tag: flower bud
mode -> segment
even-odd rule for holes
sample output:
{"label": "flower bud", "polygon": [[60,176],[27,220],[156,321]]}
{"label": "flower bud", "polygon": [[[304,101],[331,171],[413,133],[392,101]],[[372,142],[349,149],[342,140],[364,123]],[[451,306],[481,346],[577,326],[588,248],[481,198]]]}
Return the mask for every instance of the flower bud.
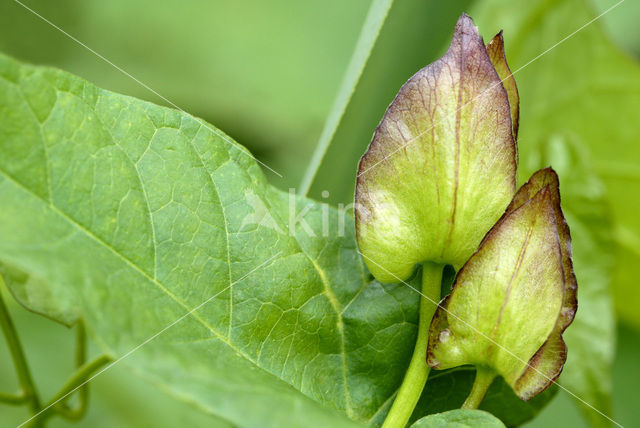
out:
{"label": "flower bud", "polygon": [[442,58],[420,70],[405,83],[389,107],[376,130],[369,148],[360,161],[356,190],[356,226],[358,243],[372,274],[383,283],[407,279],[416,264],[424,261],[453,265],[457,270],[468,259],[477,247],[482,237],[501,215],[515,192],[516,169],[517,89],[507,66],[500,33],[487,48],[471,19],[463,14],[456,25],[451,46]]}
{"label": "flower bud", "polygon": [[566,360],[566,347],[561,334],[573,320],[577,307],[576,293],[577,285],[571,261],[571,237],[561,209],[557,174],[548,167],[537,172],[518,192],[502,217],[486,235],[477,251],[457,274],[451,294],[442,301],[431,323],[427,353],[427,362],[432,368],[443,369],[470,364],[502,376],[521,399],[527,400],[546,389],[559,375]]}

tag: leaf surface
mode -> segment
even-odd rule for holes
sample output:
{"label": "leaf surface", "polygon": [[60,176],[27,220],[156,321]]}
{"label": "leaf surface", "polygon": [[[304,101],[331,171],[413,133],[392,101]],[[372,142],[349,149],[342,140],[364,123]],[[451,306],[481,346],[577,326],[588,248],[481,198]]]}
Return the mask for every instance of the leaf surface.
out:
{"label": "leaf surface", "polygon": [[[380,425],[407,368],[415,340],[419,295],[404,284],[381,284],[371,279],[355,248],[353,220],[334,209],[280,191],[268,185],[255,162],[240,146],[226,141],[190,115],[97,88],[83,80],[63,72],[20,64],[0,55],[0,269],[14,295],[30,309],[69,325],[81,317],[102,349],[118,359],[208,299],[216,297],[126,357],[120,363],[204,411],[241,426],[307,426],[310,420],[322,425],[350,426],[349,418],[374,426]],[[520,421],[507,410],[521,403],[514,395],[501,395],[494,400],[492,412],[506,421]],[[469,385],[447,374],[442,387],[430,392],[446,398],[467,394]],[[416,417],[457,407],[457,398],[419,406]],[[306,223],[295,223],[293,236],[288,235],[290,198]],[[328,210],[329,224],[323,224],[324,210]]]}
{"label": "leaf surface", "polygon": [[481,410],[472,410],[459,409],[427,416],[412,424],[411,428],[498,428],[506,426],[501,421],[489,413]]}
{"label": "leaf surface", "polygon": [[[337,211],[330,210],[332,237],[322,238],[322,208],[305,199],[296,199],[267,185],[256,163],[244,149],[185,114],[101,90],[76,77],[53,70],[23,66],[5,56],[0,58],[1,153],[0,164],[0,263],[14,293],[27,307],[69,324],[82,317],[105,350],[117,358],[124,355],[202,303],[212,299],[124,360],[137,372],[168,385],[173,392],[239,425],[297,425],[310,418],[324,424],[350,425],[349,420],[326,407],[345,411],[351,418],[363,420],[388,398],[403,370],[404,354],[391,364],[372,357],[412,341],[413,327],[399,297],[381,292],[380,308],[370,314],[367,334],[354,332],[349,322],[352,301],[370,281],[354,246],[352,226],[346,226],[346,237],[339,237]],[[287,234],[289,197],[310,225],[299,223]],[[360,352],[368,355],[365,372],[360,366]]]}

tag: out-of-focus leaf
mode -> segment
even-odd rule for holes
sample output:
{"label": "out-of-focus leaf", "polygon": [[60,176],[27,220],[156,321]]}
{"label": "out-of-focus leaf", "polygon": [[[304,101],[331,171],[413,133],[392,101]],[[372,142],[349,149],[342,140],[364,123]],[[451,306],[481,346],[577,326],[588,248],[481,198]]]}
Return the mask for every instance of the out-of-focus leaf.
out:
{"label": "out-of-focus leaf", "polygon": [[[61,0],[55,3],[45,0],[21,0],[27,5],[188,112],[216,124],[250,148],[254,155],[285,176],[266,175],[280,189],[297,186],[318,139],[363,24],[370,0],[309,0],[305,1],[279,0],[240,3],[223,0],[195,0],[181,8],[171,2],[114,0],[106,2],[88,2],[81,0]],[[0,50],[25,61],[52,65],[75,73],[102,87],[162,104],[162,100],[15,2],[11,0],[0,2]]]}
{"label": "out-of-focus leaf", "polygon": [[626,427],[640,426],[640,413],[637,408],[637,388],[640,383],[640,372],[637,366],[640,353],[640,333],[626,325],[621,325],[618,330],[618,341],[614,363],[614,407],[616,419],[619,423]]}
{"label": "out-of-focus leaf", "polygon": [[[640,26],[637,25],[637,17],[640,16],[640,2],[634,1],[625,1],[624,8],[624,13],[610,13],[601,18],[602,25],[612,37],[615,42],[626,51],[637,58],[640,58]],[[613,0],[590,0],[595,10],[600,10],[604,11],[617,2]]]}
{"label": "out-of-focus leaf", "polygon": [[427,416],[417,421],[410,428],[499,428],[505,426],[499,419],[487,412],[479,410],[472,410],[459,409]]}
{"label": "out-of-focus leaf", "polygon": [[[532,62],[538,56],[564,39],[597,16],[585,0],[536,1],[519,0],[515,1],[491,0],[477,3],[473,11],[477,24],[485,31],[505,30],[507,58],[517,81],[521,100],[521,124],[519,142],[520,158],[523,164],[550,135],[558,134],[577,139],[590,152],[595,172],[603,179],[612,209],[612,217],[617,231],[624,231],[623,245],[619,245],[613,283],[619,317],[640,326],[640,288],[636,286],[640,271],[640,250],[637,246],[640,240],[640,200],[637,190],[640,186],[640,145],[638,139],[640,128],[637,113],[640,108],[640,67],[611,43],[598,21],[590,24]],[[627,0],[611,11],[610,15],[630,13]],[[556,159],[551,158],[550,163],[555,166]]]}

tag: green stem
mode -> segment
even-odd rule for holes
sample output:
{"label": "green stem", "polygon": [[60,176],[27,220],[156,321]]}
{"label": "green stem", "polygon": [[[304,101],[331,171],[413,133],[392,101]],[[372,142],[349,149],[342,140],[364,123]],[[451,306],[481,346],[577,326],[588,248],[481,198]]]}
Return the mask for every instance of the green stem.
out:
{"label": "green stem", "polygon": [[20,405],[24,404],[27,400],[27,399],[28,398],[21,394],[22,395],[9,394],[2,392],[0,392],[0,402],[10,405]]}
{"label": "green stem", "polygon": [[40,410],[40,400],[31,375],[22,346],[19,339],[14,325],[0,291],[0,324],[12,357],[20,386],[22,391],[23,402],[28,403],[31,412],[35,414]]}
{"label": "green stem", "polygon": [[76,369],[84,365],[86,361],[87,346],[86,345],[86,331],[83,320],[79,320],[77,324],[76,331],[76,342],[75,359]]}
{"label": "green stem", "polygon": [[463,404],[461,408],[466,409],[476,409],[481,403],[485,396],[488,389],[496,376],[494,371],[481,367],[477,367],[475,380],[470,393],[466,400]]}
{"label": "green stem", "polygon": [[77,389],[81,389],[86,387],[85,383],[92,375],[102,367],[111,362],[111,357],[103,355],[81,366],[64,385],[44,407],[46,409],[45,416],[50,416],[52,409],[64,416],[74,419],[81,417],[84,412],[84,407],[87,407],[82,402],[86,400],[86,395],[84,398],[80,395],[81,402],[80,409],[75,411],[64,406],[64,402],[70,394]]}
{"label": "green stem", "polygon": [[[83,384],[78,390],[78,406],[75,408],[71,408],[66,402],[69,397],[66,397],[54,406],[56,412],[66,419],[75,421],[83,418],[86,412],[88,400],[89,392],[88,384]],[[81,320],[77,323],[76,334],[76,345],[75,358],[76,368],[79,369],[85,365],[86,361],[87,348],[86,341],[86,330],[83,321]]]}
{"label": "green stem", "polygon": [[391,408],[383,424],[383,428],[403,428],[409,420],[425,386],[430,369],[426,362],[426,355],[430,323],[440,299],[442,275],[444,265],[425,262],[423,266],[422,277],[422,297],[420,302],[418,334],[413,355],[402,384]]}

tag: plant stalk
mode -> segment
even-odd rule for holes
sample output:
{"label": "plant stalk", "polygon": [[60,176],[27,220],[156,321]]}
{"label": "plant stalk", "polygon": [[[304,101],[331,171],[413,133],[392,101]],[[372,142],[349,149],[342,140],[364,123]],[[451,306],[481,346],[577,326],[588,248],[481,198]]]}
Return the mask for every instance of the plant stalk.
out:
{"label": "plant stalk", "polygon": [[86,407],[86,396],[80,395],[81,404],[79,409],[75,411],[64,406],[64,402],[76,389],[82,389],[86,387],[85,382],[96,372],[101,368],[112,361],[110,357],[106,355],[102,355],[78,368],[77,370],[58,392],[47,403],[44,407],[47,410],[43,416],[45,418],[51,415],[50,411],[55,411],[68,418],[72,419],[76,419],[82,416]]}
{"label": "plant stalk", "polygon": [[[23,402],[28,403],[30,411],[34,414],[38,412],[41,408],[40,401],[25,355],[14,325],[3,299],[1,291],[0,294],[0,327],[2,330],[9,348],[16,371],[19,383],[22,391],[20,397]],[[2,395],[6,398],[11,397]],[[16,399],[13,403],[17,403]]]}
{"label": "plant stalk", "polygon": [[481,367],[477,367],[475,380],[469,395],[461,407],[464,409],[477,409],[484,398],[488,389],[496,376],[494,371]]}
{"label": "plant stalk", "polygon": [[[89,389],[87,384],[83,384],[77,391],[78,397],[78,406],[75,408],[71,408],[66,401],[70,396],[63,399],[54,406],[55,411],[65,419],[74,421],[82,419],[82,418],[86,412],[89,393]],[[76,369],[82,368],[86,362],[87,347],[86,342],[86,331],[83,320],[79,320],[76,329],[76,344],[75,357]]]}
{"label": "plant stalk", "polygon": [[4,403],[10,405],[20,405],[24,404],[27,400],[27,398],[23,395],[8,394],[3,392],[0,392],[0,403]]}
{"label": "plant stalk", "polygon": [[430,323],[440,300],[442,276],[444,265],[427,262],[423,263],[422,279],[422,296],[420,300],[418,334],[412,358],[400,388],[392,406],[383,424],[383,428],[403,428],[409,420],[425,386],[430,369],[426,362],[426,355]]}

